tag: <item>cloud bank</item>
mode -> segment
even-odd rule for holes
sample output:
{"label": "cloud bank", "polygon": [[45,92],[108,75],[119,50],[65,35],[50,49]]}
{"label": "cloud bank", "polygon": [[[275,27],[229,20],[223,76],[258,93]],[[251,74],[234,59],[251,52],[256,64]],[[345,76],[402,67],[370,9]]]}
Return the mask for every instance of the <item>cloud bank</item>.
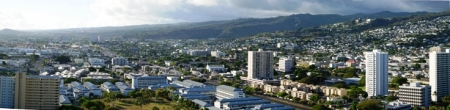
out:
{"label": "cloud bank", "polygon": [[[426,11],[435,12],[449,10],[449,0],[353,0],[95,0],[93,1],[83,1],[83,9],[73,8],[67,8],[72,12],[62,12],[34,11],[10,11],[0,10],[0,29],[5,28],[36,29],[84,27],[113,26],[148,24],[159,24],[183,22],[196,22],[216,20],[226,20],[240,18],[260,18],[280,16],[303,13],[318,14],[341,14],[345,15],[359,13],[371,13],[383,11],[404,12],[409,12]],[[54,11],[58,11],[57,7]]]}

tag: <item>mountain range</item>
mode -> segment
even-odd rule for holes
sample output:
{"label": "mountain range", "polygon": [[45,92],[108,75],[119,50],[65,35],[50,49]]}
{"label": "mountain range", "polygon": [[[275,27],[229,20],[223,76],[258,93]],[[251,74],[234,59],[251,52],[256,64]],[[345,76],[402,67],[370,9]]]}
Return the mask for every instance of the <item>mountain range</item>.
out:
{"label": "mountain range", "polygon": [[[372,19],[375,18],[391,18],[409,16],[416,16],[430,14],[429,12],[395,12],[384,11],[376,13],[366,14],[361,13],[349,15],[327,14],[320,14],[316,15],[308,14],[295,14],[287,16],[282,16],[267,18],[243,18],[231,20],[219,21],[196,22],[169,24],[145,25],[122,26],[114,27],[79,28],[37,31],[43,33],[49,33],[53,35],[69,36],[106,36],[104,37],[113,36],[121,36],[125,38],[161,39],[193,39],[216,38],[236,38],[255,35],[256,34],[264,32],[270,32],[290,30],[295,30],[301,28],[308,28],[341,22],[345,22],[361,18],[363,19],[368,18]],[[25,32],[8,29],[0,30],[0,34],[22,34]]]}

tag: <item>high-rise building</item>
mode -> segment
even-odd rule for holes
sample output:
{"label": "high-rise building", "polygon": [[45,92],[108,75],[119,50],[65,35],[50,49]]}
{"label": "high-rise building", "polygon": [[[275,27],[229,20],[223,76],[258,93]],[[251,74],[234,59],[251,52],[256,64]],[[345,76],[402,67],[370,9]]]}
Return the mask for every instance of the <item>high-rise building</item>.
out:
{"label": "high-rise building", "polygon": [[112,58],[111,62],[112,60],[112,65],[118,65],[123,66],[124,65],[128,65],[128,60],[126,58],[120,57],[116,57]]}
{"label": "high-rise building", "polygon": [[435,101],[439,101],[440,99],[446,95],[450,94],[450,83],[449,79],[450,75],[450,50],[446,48],[445,52],[441,52],[433,51],[429,53],[429,83],[431,87],[432,100]]}
{"label": "high-rise building", "polygon": [[14,108],[14,77],[8,77],[0,76],[0,108]]}
{"label": "high-rise building", "polygon": [[428,108],[428,107],[431,103],[431,86],[426,85],[422,85],[418,82],[413,82],[415,83],[405,84],[403,86],[399,86],[399,92],[398,96],[400,101],[405,102],[414,106],[423,107]]}
{"label": "high-rise building", "polygon": [[248,78],[251,79],[273,79],[273,70],[274,72],[273,65],[273,52],[268,51],[264,51],[261,49],[257,50],[259,51],[249,51],[248,54]]}
{"label": "high-rise building", "polygon": [[284,57],[279,60],[279,70],[283,72],[291,72],[293,67],[294,62],[291,56],[287,56],[289,57]]}
{"label": "high-rise building", "polygon": [[24,73],[16,73],[15,82],[15,92],[14,108],[17,109],[56,109],[60,106],[59,103],[59,90],[60,80],[58,77],[52,76],[28,76]]}
{"label": "high-rise building", "polygon": [[374,51],[364,52],[365,58],[366,68],[365,73],[366,71],[366,93],[367,91],[369,97],[372,96],[387,95],[388,93],[388,53],[384,52],[381,52],[381,50],[372,50]]}

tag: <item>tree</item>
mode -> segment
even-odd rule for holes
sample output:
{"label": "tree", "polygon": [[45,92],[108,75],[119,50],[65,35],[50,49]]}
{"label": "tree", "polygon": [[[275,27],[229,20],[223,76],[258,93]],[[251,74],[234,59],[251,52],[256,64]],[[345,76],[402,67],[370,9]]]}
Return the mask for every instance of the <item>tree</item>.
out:
{"label": "tree", "polygon": [[279,92],[277,95],[277,97],[284,97],[288,95],[286,92],[282,91],[283,92]]}
{"label": "tree", "polygon": [[65,64],[69,62],[71,62],[70,57],[61,55],[61,56],[54,57],[56,58],[54,60],[60,63],[61,64]]}
{"label": "tree", "polygon": [[8,64],[4,61],[2,61],[2,65],[4,66]]}
{"label": "tree", "polygon": [[317,94],[313,94],[309,99],[314,102],[318,102],[316,101],[320,100],[320,96]]}
{"label": "tree", "polygon": [[80,82],[78,79],[74,78],[65,78],[64,81],[64,83],[70,83],[76,81],[76,82]]}
{"label": "tree", "polygon": [[421,68],[421,65],[417,63],[413,66],[414,70],[415,68],[416,70]]}
{"label": "tree", "polygon": [[368,99],[370,100],[366,100],[359,103],[356,108],[359,110],[379,110],[383,109],[383,102],[382,104],[381,100],[377,99]]}
{"label": "tree", "polygon": [[386,97],[385,100],[389,102],[393,102],[391,101],[397,100],[397,97],[390,95]]}
{"label": "tree", "polygon": [[366,80],[365,82],[366,76],[364,75],[359,81],[359,83],[358,81],[359,86],[365,86],[365,84]]}
{"label": "tree", "polygon": [[357,110],[357,107],[356,109],[357,105],[357,102],[355,101],[353,101],[350,107],[350,110]]}
{"label": "tree", "polygon": [[446,103],[450,103],[450,95],[447,95],[441,98],[442,103],[443,102]]}
{"label": "tree", "polygon": [[414,106],[412,110],[421,110],[418,106]]}
{"label": "tree", "polygon": [[133,102],[135,105],[140,106],[141,110],[142,110],[142,106],[148,104],[149,102],[148,98],[138,97],[136,98],[135,99]]}
{"label": "tree", "polygon": [[94,67],[90,67],[88,68],[89,72],[96,72],[97,71]]}
{"label": "tree", "polygon": [[400,85],[404,84],[408,82],[407,78],[402,77],[400,76],[396,76],[398,77],[394,77],[391,82],[392,83]]}
{"label": "tree", "polygon": [[349,73],[345,73],[343,77],[344,78],[351,78],[355,76],[357,76],[357,74],[355,73],[347,72]]}
{"label": "tree", "polygon": [[153,105],[152,110],[159,110],[159,108],[155,106],[154,107]]}
{"label": "tree", "polygon": [[342,88],[347,88],[347,85],[344,83],[338,83],[334,85],[333,86],[333,87]]}
{"label": "tree", "polygon": [[313,105],[312,110],[333,110],[321,104],[319,104],[314,106]]}

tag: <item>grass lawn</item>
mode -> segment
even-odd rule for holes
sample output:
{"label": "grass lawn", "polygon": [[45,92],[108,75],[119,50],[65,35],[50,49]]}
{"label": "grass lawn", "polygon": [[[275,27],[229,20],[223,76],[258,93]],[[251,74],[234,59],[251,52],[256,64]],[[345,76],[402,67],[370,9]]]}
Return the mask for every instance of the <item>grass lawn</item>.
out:
{"label": "grass lawn", "polygon": [[[149,110],[153,107],[155,106],[159,108],[161,110],[170,110],[174,109],[171,107],[177,104],[176,103],[162,100],[160,101],[153,101],[148,104],[142,106],[142,110]],[[131,98],[125,98],[127,99],[116,100],[114,104],[116,107],[122,110],[140,110],[141,108],[140,106],[133,104]]]}

